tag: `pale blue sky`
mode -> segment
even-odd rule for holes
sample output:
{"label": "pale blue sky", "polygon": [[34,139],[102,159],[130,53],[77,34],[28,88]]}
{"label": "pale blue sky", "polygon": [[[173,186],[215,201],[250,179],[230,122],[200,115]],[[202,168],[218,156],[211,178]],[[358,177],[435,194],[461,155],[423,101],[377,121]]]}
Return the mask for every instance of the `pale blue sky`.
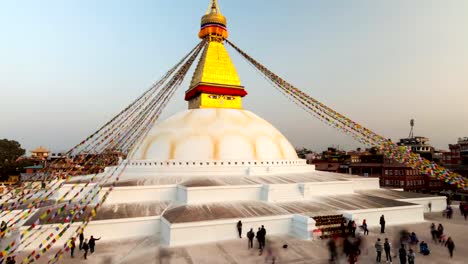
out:
{"label": "pale blue sky", "polygon": [[[395,139],[406,136],[409,131],[409,119],[416,118],[416,134],[428,136],[435,146],[445,149],[459,137],[468,134],[468,1],[392,0],[319,1],[301,0],[288,1],[270,0],[220,0],[221,11],[227,17],[231,40],[275,72],[329,106],[383,135]],[[208,0],[187,1],[137,0],[128,1],[106,0],[0,1],[0,136],[18,140],[28,149],[42,144],[56,150],[66,150],[92,132],[145,90],[196,44],[200,18],[207,8]],[[333,144],[346,148],[357,147],[352,139],[323,125],[285,99],[231,49],[228,49],[249,94],[244,101],[244,107],[267,119],[285,134],[295,146],[306,146],[318,150]],[[164,117],[187,108],[182,93],[188,87],[185,83],[166,110]]]}

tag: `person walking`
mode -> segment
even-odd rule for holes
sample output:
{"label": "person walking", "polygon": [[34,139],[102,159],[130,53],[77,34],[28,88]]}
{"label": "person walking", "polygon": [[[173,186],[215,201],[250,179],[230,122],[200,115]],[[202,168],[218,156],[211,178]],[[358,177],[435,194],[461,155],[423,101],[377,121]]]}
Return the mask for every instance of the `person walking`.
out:
{"label": "person walking", "polygon": [[100,238],[95,239],[92,235],[89,240],[89,244],[88,242],[91,255],[93,252],[94,254],[95,248],[95,241],[102,239]]}
{"label": "person walking", "polygon": [[437,228],[438,233],[437,233],[439,240],[439,242],[443,241],[441,239],[443,236],[444,232],[444,228],[442,224],[440,222]]}
{"label": "person walking", "polygon": [[401,244],[401,246],[399,250],[399,254],[400,264],[406,264],[407,256],[407,254],[404,244]]}
{"label": "person walking", "polygon": [[83,230],[81,230],[79,236],[79,250],[82,250],[82,248],[84,240],[84,235]]}
{"label": "person walking", "polygon": [[253,240],[255,236],[253,229],[252,227],[248,233],[247,231],[248,244],[248,248],[250,248],[248,249],[253,248]]}
{"label": "person walking", "polygon": [[261,237],[262,233],[261,228],[258,228],[258,231],[256,232],[256,236],[258,243],[260,251],[261,249],[262,251],[262,241]]}
{"label": "person walking", "polygon": [[432,239],[435,242],[437,242],[438,234],[438,232],[434,223],[432,223],[430,227]]}
{"label": "person walking", "polygon": [[375,244],[375,247],[377,255],[376,258],[376,262],[380,263],[381,261],[381,256],[383,249],[383,248],[380,238],[378,238]]}
{"label": "person walking", "polygon": [[450,258],[454,257],[453,256],[453,252],[455,248],[455,245],[451,237],[449,237],[445,243],[445,245],[448,249],[449,250]]}
{"label": "person walking", "polygon": [[337,252],[337,248],[335,240],[331,237],[328,242],[327,245],[329,249],[330,257],[330,263],[334,263],[336,260],[338,256]]}
{"label": "person walking", "polygon": [[75,241],[75,237],[74,237],[70,239],[70,243],[69,248],[70,248],[71,258],[74,258],[74,251],[76,247]]}
{"label": "person walking", "polygon": [[408,254],[408,264],[414,264],[415,262],[415,256],[416,256],[413,250],[410,247]]}
{"label": "person walking", "polygon": [[468,215],[468,203],[465,203],[464,206],[463,215],[466,222]]}
{"label": "person walking", "polygon": [[348,235],[351,236],[352,234],[352,227],[353,223],[352,222],[354,221],[350,220],[349,220],[347,225],[348,229]]}
{"label": "person walking", "polygon": [[239,238],[242,238],[242,223],[240,219],[237,223],[237,227]]}
{"label": "person walking", "polygon": [[381,233],[385,233],[385,226],[386,222],[383,214],[380,218]]}
{"label": "person walking", "polygon": [[264,225],[262,225],[261,230],[261,236],[262,248],[265,248],[266,240],[266,228],[265,230]]}
{"label": "person walking", "polygon": [[84,250],[84,254],[83,256],[85,260],[87,259],[87,255],[88,253],[89,247],[87,239],[86,238],[82,244],[82,250]]}
{"label": "person walking", "polygon": [[352,224],[352,236],[355,237],[356,235],[356,230],[357,226],[355,221],[353,219]]}
{"label": "person walking", "polygon": [[364,219],[362,224],[363,232],[364,230],[364,235],[368,235],[369,233],[368,227],[367,224],[366,219]]}
{"label": "person walking", "polygon": [[384,249],[386,257],[386,261],[390,263],[392,263],[391,250],[391,245],[388,239],[389,238],[385,238],[384,247]]}
{"label": "person walking", "polygon": [[346,235],[346,229],[345,222],[344,218],[341,222],[340,227],[342,237],[345,237]]}

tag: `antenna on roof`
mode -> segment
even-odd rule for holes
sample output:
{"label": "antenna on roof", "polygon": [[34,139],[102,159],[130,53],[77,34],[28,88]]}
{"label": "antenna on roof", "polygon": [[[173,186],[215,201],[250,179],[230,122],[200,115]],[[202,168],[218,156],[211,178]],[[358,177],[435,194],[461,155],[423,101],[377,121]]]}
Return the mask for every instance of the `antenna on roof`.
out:
{"label": "antenna on roof", "polygon": [[414,138],[413,130],[415,122],[414,118],[413,120],[412,118],[410,121],[411,130],[410,128],[409,138]]}

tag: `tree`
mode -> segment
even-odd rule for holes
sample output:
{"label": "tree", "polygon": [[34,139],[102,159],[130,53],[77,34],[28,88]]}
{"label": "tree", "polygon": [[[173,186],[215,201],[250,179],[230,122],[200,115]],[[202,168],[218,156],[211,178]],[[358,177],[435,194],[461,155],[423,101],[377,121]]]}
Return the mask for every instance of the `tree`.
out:
{"label": "tree", "polygon": [[16,161],[16,159],[25,154],[25,149],[21,148],[21,147],[20,143],[14,140],[13,140],[4,139],[0,140],[0,166],[4,165],[6,163],[12,162]]}
{"label": "tree", "polygon": [[15,161],[25,153],[25,149],[21,148],[21,146],[16,140],[1,139],[0,142],[0,179],[4,180],[8,178],[8,175],[16,175],[20,169],[23,164]]}

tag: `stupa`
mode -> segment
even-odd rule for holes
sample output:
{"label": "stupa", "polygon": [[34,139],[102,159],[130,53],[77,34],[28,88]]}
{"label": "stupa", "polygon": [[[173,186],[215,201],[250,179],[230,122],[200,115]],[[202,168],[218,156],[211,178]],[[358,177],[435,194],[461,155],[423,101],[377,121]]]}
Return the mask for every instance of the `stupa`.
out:
{"label": "stupa", "polygon": [[[294,148],[284,135],[267,121],[247,110],[243,110],[242,98],[247,95],[224,44],[228,36],[227,21],[220,11],[217,1],[213,0],[201,21],[201,28],[198,36],[208,42],[201,56],[185,96],[189,109],[156,124],[122,163],[127,165],[121,173],[119,182],[95,217],[85,229],[85,233],[116,241],[145,236],[159,237],[161,245],[174,246],[210,242],[237,238],[236,222],[242,220],[245,230],[265,225],[269,234],[290,234],[303,239],[312,239],[317,217],[339,215],[358,221],[365,219],[370,226],[378,226],[380,216],[384,214],[388,225],[424,221],[424,212],[431,206],[432,211],[440,211],[446,208],[446,198],[379,188],[379,179],[316,171],[315,167],[298,158]],[[75,184],[88,181],[91,176],[79,176],[63,187],[56,195],[61,196]],[[36,222],[46,208],[38,210],[24,221],[23,229]],[[86,187],[102,194],[111,187],[105,181],[102,185],[92,184]],[[73,233],[73,227],[55,245],[61,247]],[[109,167],[97,177],[105,178],[108,172],[116,168]],[[51,223],[43,229],[54,229],[56,224]],[[77,192],[71,192],[66,199],[73,198]],[[45,240],[46,233],[36,241]],[[64,219],[57,219],[55,223],[61,223]]]}

